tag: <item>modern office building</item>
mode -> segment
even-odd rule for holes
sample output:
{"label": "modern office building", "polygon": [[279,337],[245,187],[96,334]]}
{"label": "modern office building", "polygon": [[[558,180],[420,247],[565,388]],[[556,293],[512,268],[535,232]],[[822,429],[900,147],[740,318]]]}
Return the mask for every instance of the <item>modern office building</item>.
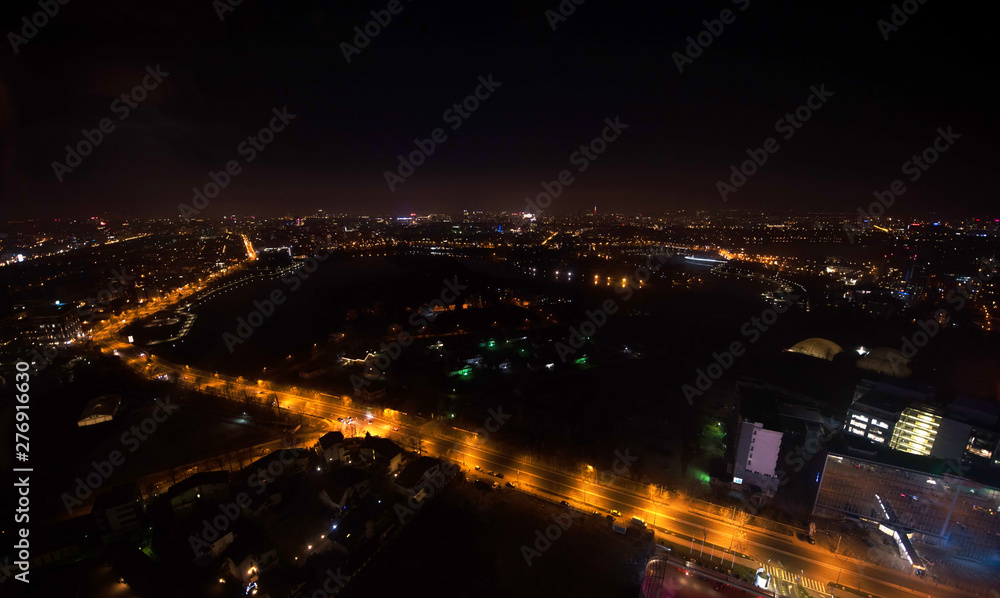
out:
{"label": "modern office building", "polygon": [[942,417],[938,409],[928,405],[915,405],[905,408],[902,412],[898,421],[894,427],[889,445],[892,449],[928,457],[931,453],[941,424]]}
{"label": "modern office building", "polygon": [[21,317],[20,322],[22,338],[34,344],[42,345],[63,344],[69,343],[83,338],[82,328],[76,310],[65,304],[34,306],[27,315]]}
{"label": "modern office building", "polygon": [[856,399],[848,410],[844,425],[845,432],[868,439],[873,442],[884,445],[890,442],[893,436],[896,425],[909,399],[894,395],[879,389],[869,389]]}
{"label": "modern office building", "polygon": [[[813,511],[820,516],[846,516],[866,522],[887,533],[914,540],[917,552],[921,542],[951,550],[955,556],[976,560],[994,560],[1000,557],[1000,490],[969,479],[961,462],[906,456],[907,467],[877,462],[831,453],[827,457]],[[920,559],[911,549],[904,556],[915,565],[920,564]]]}
{"label": "modern office building", "polygon": [[986,428],[972,427],[966,447],[966,457],[977,457],[988,461],[994,465],[1000,465],[1000,432]]}
{"label": "modern office building", "polygon": [[967,397],[960,397],[948,404],[948,415],[950,419],[969,425],[969,431],[965,448],[964,458],[975,462],[992,466],[1000,466],[1000,405],[995,401],[989,401]]}
{"label": "modern office building", "polygon": [[873,443],[911,454],[947,459],[960,459],[966,451],[973,428],[972,424],[947,416],[944,409],[930,403],[934,394],[915,385],[902,386],[864,380],[855,390],[855,398],[846,415],[844,429],[846,433],[866,439]]}
{"label": "modern office building", "polygon": [[764,496],[773,496],[778,489],[779,481],[776,470],[783,432],[768,430],[760,423],[744,421],[741,425],[733,473],[733,483],[737,485],[749,485],[759,487]]}

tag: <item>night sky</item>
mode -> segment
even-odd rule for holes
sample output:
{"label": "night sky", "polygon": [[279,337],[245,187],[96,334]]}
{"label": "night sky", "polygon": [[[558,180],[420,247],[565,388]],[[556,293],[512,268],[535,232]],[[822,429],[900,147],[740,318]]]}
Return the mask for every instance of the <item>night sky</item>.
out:
{"label": "night sky", "polygon": [[[928,213],[989,215],[995,206],[997,138],[993,26],[981,7],[928,0],[885,39],[877,21],[891,18],[890,2],[618,2],[586,0],[552,29],[545,11],[559,11],[559,2],[459,2],[400,0],[401,11],[348,64],[341,46],[390,2],[244,1],[218,16],[226,0],[100,1],[71,0],[13,52],[11,33],[22,34],[22,19],[42,10],[33,2],[5,3],[1,24],[5,39],[0,60],[0,186],[4,216],[172,216],[230,160],[242,169],[203,213],[209,217],[235,213],[267,216],[329,212],[401,214],[470,209],[518,211],[564,168],[572,170],[576,179],[551,206],[552,214],[591,210],[595,200],[603,211],[655,214],[666,210],[740,208],[855,211],[902,174],[902,163],[932,144],[941,126],[962,135],[890,208],[900,215]],[[723,202],[715,185],[769,137],[776,137],[780,147],[743,187]],[[411,176],[390,191],[383,174],[440,126],[448,136]],[[602,131],[605,117],[617,117],[629,127],[581,174],[569,156]],[[736,19],[680,73],[673,57],[726,8]],[[296,117],[249,164],[237,146],[272,120],[272,109],[285,107]],[[76,145],[106,117],[115,128],[59,183],[52,162],[66,162],[66,144]],[[787,141],[775,129],[775,122],[804,103],[814,85],[834,93]],[[445,111],[475,91],[480,75],[502,83],[455,131],[444,119]],[[115,99],[143,81],[147,66],[168,73],[126,117]]]}

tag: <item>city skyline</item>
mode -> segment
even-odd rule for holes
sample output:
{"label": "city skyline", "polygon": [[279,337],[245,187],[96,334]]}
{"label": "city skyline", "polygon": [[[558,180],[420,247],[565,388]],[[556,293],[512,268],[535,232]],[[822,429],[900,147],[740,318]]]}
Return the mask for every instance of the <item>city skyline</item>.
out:
{"label": "city skyline", "polygon": [[996,200],[995,23],[977,7],[922,0],[643,2],[532,0],[472,4],[455,0],[173,0],[169,2],[20,0],[0,6],[0,315],[0,488],[0,590],[24,595],[93,598],[332,598],[336,596],[618,596],[630,598],[1000,598],[1000,214]]}
{"label": "city skyline", "polygon": [[[453,212],[468,208],[512,212],[567,169],[574,179],[548,209],[554,214],[588,210],[596,200],[609,211],[652,213],[660,210],[729,208],[852,211],[899,180],[908,188],[894,209],[918,213],[930,209],[962,215],[987,210],[993,203],[990,175],[997,115],[990,105],[987,35],[977,35],[977,22],[930,3],[902,8],[851,3],[836,11],[787,3],[776,10],[742,0],[709,6],[620,8],[590,3],[549,6],[521,3],[479,16],[456,4],[427,7],[400,1],[397,15],[380,6],[350,5],[333,10],[316,3],[293,15],[268,3],[243,3],[228,10],[195,5],[185,14],[136,13],[114,2],[95,14],[68,4],[30,39],[16,45],[4,77],[2,193],[12,216],[37,216],[41,205],[66,215],[172,216],[232,160],[240,169],[204,213],[214,217],[235,213],[277,214],[273,204],[304,214],[316,211]],[[735,192],[722,193],[717,186],[771,139],[775,148]],[[572,157],[614,118],[628,127],[591,158]],[[385,175],[409,172],[399,164],[440,129],[432,154],[394,185]],[[934,144],[939,129],[954,133],[952,145],[925,168],[911,162]],[[245,143],[285,108],[292,117],[267,143]],[[89,156],[68,156],[105,118],[107,130]],[[354,40],[369,22],[370,42]],[[812,89],[830,95],[817,104]]]}

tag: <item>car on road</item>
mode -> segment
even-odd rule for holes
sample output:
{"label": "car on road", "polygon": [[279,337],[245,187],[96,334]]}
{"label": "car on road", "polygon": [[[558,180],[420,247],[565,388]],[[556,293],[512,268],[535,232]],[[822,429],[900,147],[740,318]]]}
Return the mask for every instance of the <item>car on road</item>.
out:
{"label": "car on road", "polygon": [[482,470],[481,466],[477,465],[476,465],[474,469],[477,471],[482,471]]}
{"label": "car on road", "polygon": [[489,470],[485,473],[490,476],[495,476],[495,472],[491,471],[493,470]]}
{"label": "car on road", "polygon": [[568,507],[571,505],[566,501],[564,500],[559,503],[563,506]]}
{"label": "car on road", "polygon": [[599,511],[595,510],[591,512],[593,513],[591,514],[599,516],[602,514]]}
{"label": "car on road", "polygon": [[816,542],[815,538],[811,536],[807,536],[806,540],[810,545],[814,545],[817,543]]}
{"label": "car on road", "polygon": [[505,475],[501,473],[497,473],[496,476],[497,477],[500,479],[504,479]]}
{"label": "car on road", "polygon": [[611,515],[612,515],[616,517],[622,517],[622,513],[616,510],[612,510],[610,511]]}
{"label": "car on road", "polygon": [[506,482],[505,486],[511,488],[515,488],[515,487],[514,483],[510,482]]}
{"label": "car on road", "polygon": [[398,427],[394,427],[393,426],[392,431],[397,432],[400,430]]}

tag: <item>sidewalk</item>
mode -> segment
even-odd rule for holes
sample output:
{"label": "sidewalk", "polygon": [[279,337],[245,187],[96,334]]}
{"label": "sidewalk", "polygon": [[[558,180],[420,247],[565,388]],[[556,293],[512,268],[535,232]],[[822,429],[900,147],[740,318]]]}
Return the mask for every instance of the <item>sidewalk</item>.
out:
{"label": "sidewalk", "polygon": [[[727,550],[721,547],[666,530],[656,529],[658,547],[665,550],[672,556],[686,562],[690,559],[703,569],[714,571],[731,578],[753,585],[757,571],[762,564],[748,555]],[[766,563],[762,566],[772,580],[769,589],[774,591],[776,595],[791,598],[830,598],[825,585],[816,580],[796,576],[789,572]]]}

